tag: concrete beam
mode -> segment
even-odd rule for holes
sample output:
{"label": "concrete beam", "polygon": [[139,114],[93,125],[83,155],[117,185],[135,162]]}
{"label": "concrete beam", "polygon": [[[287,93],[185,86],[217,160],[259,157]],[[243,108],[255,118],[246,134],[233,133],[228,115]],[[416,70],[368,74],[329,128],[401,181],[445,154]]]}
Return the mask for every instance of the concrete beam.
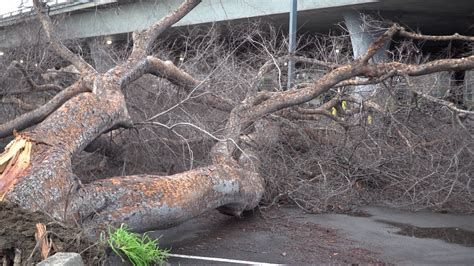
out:
{"label": "concrete beam", "polygon": [[[63,38],[67,39],[84,38],[120,34],[144,29],[167,14],[178,6],[181,1],[171,0],[155,1],[146,0],[124,5],[112,6],[102,9],[87,9],[80,12],[73,12],[62,20],[59,26]],[[208,23],[269,16],[288,13],[289,9],[288,2],[283,0],[204,0],[201,4],[175,25],[184,26],[197,24]],[[14,47],[27,42],[33,42],[35,35],[31,34],[18,34],[18,32],[27,32],[34,22],[30,21],[0,29],[0,48]],[[312,10],[351,6],[363,4],[377,3],[379,0],[298,0],[298,11],[308,11]]]}

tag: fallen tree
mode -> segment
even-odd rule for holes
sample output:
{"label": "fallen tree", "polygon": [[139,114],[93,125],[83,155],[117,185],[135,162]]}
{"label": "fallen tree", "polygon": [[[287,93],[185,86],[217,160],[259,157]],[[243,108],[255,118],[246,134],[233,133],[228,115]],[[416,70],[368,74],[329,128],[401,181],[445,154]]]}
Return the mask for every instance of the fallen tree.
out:
{"label": "fallen tree", "polygon": [[[318,65],[327,69],[327,73],[312,83],[297,89],[282,91],[254,91],[238,104],[219,95],[204,93],[192,99],[199,103],[228,113],[225,129],[211,150],[213,164],[169,176],[141,175],[112,177],[83,184],[72,170],[72,158],[91,144],[104,133],[119,127],[130,128],[134,126],[127,109],[123,92],[134,81],[146,74],[165,79],[191,93],[203,86],[213,86],[204,80],[198,80],[172,63],[151,55],[155,41],[161,34],[199,4],[199,0],[187,0],[176,10],[147,29],[133,34],[133,48],[127,60],[100,74],[82,58],[72,52],[59,41],[40,0],[34,0],[35,9],[55,53],[73,65],[81,75],[71,86],[61,90],[54,86],[41,87],[60,91],[47,103],[0,126],[0,137],[16,136],[0,157],[0,199],[14,202],[27,209],[42,211],[61,221],[86,227],[94,234],[111,225],[127,224],[132,230],[141,231],[172,226],[216,207],[223,213],[239,216],[243,211],[254,209],[261,200],[265,185],[262,177],[258,170],[258,159],[251,145],[247,145],[248,136],[265,136],[270,133],[264,129],[256,127],[255,123],[269,116],[291,119],[317,119],[323,115],[346,127],[352,115],[369,110],[385,112],[376,102],[368,101],[345,112],[343,116],[336,115],[330,111],[342,102],[356,102],[347,90],[342,90],[325,103],[313,108],[301,107],[306,103],[334,88],[344,88],[351,86],[377,84],[396,76],[409,80],[413,76],[421,76],[443,71],[457,71],[474,69],[474,55],[453,59],[441,59],[419,64],[408,64],[400,62],[373,63],[371,58],[395,36],[418,39],[473,41],[474,37],[458,35],[436,37],[410,33],[398,25],[393,25],[372,44],[364,55],[348,64],[332,64],[314,59],[297,57],[293,60]],[[444,106],[461,115],[473,115],[472,111],[462,109],[449,102],[413,89],[419,96]],[[256,75],[261,76],[271,68],[272,62],[268,62]],[[272,60],[274,65],[287,59]],[[170,128],[181,126],[193,126],[183,123]],[[39,88],[33,82],[32,89]]]}

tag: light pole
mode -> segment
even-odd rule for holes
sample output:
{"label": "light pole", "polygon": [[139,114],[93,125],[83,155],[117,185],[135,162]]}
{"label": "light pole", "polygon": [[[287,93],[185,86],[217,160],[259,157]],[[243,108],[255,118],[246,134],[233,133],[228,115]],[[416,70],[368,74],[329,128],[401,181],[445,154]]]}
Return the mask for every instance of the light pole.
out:
{"label": "light pole", "polygon": [[[296,46],[296,36],[297,14],[297,0],[290,0],[291,5],[290,9],[289,28],[289,55],[292,56],[294,55]],[[288,78],[287,89],[290,89],[293,85],[295,66],[294,60],[290,58],[288,62]]]}

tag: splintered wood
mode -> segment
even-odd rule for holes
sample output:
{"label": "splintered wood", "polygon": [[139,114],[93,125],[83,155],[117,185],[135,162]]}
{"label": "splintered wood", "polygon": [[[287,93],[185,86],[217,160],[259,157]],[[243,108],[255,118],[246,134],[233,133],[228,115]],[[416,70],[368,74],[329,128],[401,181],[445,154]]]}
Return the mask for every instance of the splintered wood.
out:
{"label": "splintered wood", "polygon": [[2,154],[0,154],[0,201],[2,201],[5,195],[16,182],[18,178],[23,171],[29,167],[30,163],[30,157],[32,145],[31,141],[21,136],[17,136],[13,141],[9,143]]}
{"label": "splintered wood", "polygon": [[48,257],[52,247],[52,240],[48,239],[46,227],[45,225],[41,223],[37,223],[36,225],[36,229],[35,238],[37,242],[37,247],[38,245],[41,255],[42,259],[44,260]]}

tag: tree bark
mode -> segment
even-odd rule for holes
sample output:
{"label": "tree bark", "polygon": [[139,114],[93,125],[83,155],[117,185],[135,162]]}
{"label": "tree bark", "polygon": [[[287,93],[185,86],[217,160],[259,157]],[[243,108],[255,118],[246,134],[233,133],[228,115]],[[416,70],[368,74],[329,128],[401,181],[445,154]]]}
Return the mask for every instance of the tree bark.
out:
{"label": "tree bark", "polygon": [[17,203],[24,208],[46,212],[55,218],[72,224],[76,223],[85,226],[94,235],[110,226],[118,226],[122,223],[127,223],[132,230],[141,231],[156,228],[162,228],[178,224],[207,210],[222,207],[224,212],[239,215],[242,211],[252,209],[256,207],[263,193],[263,180],[255,170],[244,170],[232,159],[219,159],[212,165],[171,176],[164,177],[149,175],[115,177],[86,184],[82,184],[72,171],[71,162],[72,157],[108,129],[117,124],[127,122],[129,118],[122,93],[118,89],[118,80],[102,75],[97,78],[96,84],[99,95],[89,92],[80,94],[68,101],[32,130],[18,135],[12,143],[0,157],[0,168],[3,172],[0,178],[0,198]]}

